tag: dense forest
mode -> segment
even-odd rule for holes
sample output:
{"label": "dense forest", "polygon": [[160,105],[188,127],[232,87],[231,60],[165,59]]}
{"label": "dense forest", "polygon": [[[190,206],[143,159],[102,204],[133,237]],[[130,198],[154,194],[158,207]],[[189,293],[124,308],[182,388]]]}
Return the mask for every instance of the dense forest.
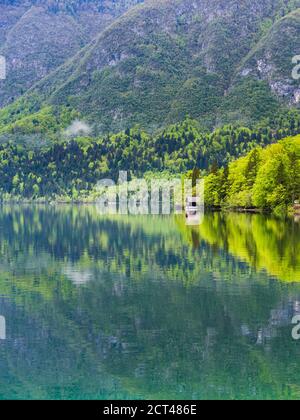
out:
{"label": "dense forest", "polygon": [[[114,135],[108,135],[99,138],[80,137],[45,140],[51,131],[52,125],[56,129],[57,122],[54,115],[50,125],[48,113],[44,124],[40,115],[37,121],[40,139],[24,136],[25,129],[32,130],[32,120],[25,121],[22,129],[24,135],[19,135],[17,130],[12,130],[14,140],[10,140],[9,133],[3,134],[0,146],[0,191],[2,200],[20,199],[83,200],[91,196],[97,182],[104,178],[117,179],[119,171],[129,171],[129,179],[153,174],[182,175],[198,168],[202,176],[208,175],[208,187],[214,190],[208,199],[208,204],[219,205],[224,203],[242,205],[251,204],[241,194],[233,199],[233,191],[228,196],[224,191],[226,184],[223,179],[229,172],[239,172],[242,160],[232,165],[233,160],[253,151],[245,160],[249,162],[251,180],[247,180],[247,188],[252,185],[261,154],[256,147],[262,148],[288,136],[300,133],[300,117],[298,111],[291,111],[290,113],[275,117],[273,121],[269,120],[252,129],[230,125],[217,129],[212,133],[207,132],[195,121],[189,118],[181,123],[173,125],[154,135],[148,134],[137,127]],[[75,117],[75,115],[66,113],[58,115],[59,122]],[[261,207],[275,207],[276,201],[269,206],[260,201],[254,202]],[[297,192],[292,192],[285,200],[290,200]],[[222,183],[222,192],[217,186]],[[298,147],[298,143],[294,142],[294,148]],[[234,188],[240,188],[234,184]]]}
{"label": "dense forest", "polygon": [[292,138],[288,138],[270,146],[264,149],[260,148],[253,149],[248,155],[229,164],[229,166],[213,172],[206,178],[206,204],[214,206],[228,206],[232,208],[240,207],[247,208],[257,208],[279,212],[285,211],[295,200],[300,198],[300,135]]}

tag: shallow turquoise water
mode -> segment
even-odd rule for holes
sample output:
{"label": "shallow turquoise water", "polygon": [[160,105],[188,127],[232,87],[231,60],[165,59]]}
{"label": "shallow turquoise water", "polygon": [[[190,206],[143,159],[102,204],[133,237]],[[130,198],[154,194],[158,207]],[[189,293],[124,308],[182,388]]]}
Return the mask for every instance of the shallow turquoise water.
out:
{"label": "shallow turquoise water", "polygon": [[300,312],[300,224],[291,220],[283,221],[261,216],[207,214],[201,227],[186,227],[183,217],[176,216],[101,216],[94,207],[15,207],[2,207],[0,216],[0,398],[103,399],[216,399],[271,399],[300,397],[300,342],[292,339],[292,317]]}

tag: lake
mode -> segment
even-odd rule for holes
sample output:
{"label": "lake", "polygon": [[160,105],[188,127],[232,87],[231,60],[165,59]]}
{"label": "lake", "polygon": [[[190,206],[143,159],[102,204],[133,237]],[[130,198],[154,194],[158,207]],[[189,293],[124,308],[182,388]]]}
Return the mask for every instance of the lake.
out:
{"label": "lake", "polygon": [[283,220],[260,215],[207,213],[201,226],[187,227],[183,216],[102,216],[94,206],[3,206],[0,210],[0,399],[281,399],[300,399],[300,342],[292,338],[292,318],[300,312],[300,223],[291,219]]}

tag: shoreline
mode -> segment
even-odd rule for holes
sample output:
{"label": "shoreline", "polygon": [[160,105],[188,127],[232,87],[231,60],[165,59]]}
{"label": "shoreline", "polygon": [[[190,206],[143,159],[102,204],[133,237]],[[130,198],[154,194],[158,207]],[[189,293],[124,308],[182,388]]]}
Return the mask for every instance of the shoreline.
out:
{"label": "shoreline", "polygon": [[[61,200],[31,199],[33,200],[28,199],[24,200],[16,199],[10,200],[0,200],[0,206],[11,205],[23,205],[46,206],[44,205],[55,206],[95,206],[99,204],[99,202],[94,200],[90,201],[80,200]],[[263,209],[259,208],[227,207],[222,207],[206,206],[205,211],[211,212],[230,213],[251,214],[256,215],[260,214],[263,215],[275,215],[274,211],[270,211]],[[289,217],[294,217],[296,221],[300,221],[300,208],[295,209],[292,207],[282,214]],[[185,210],[183,206],[182,211],[184,215]]]}

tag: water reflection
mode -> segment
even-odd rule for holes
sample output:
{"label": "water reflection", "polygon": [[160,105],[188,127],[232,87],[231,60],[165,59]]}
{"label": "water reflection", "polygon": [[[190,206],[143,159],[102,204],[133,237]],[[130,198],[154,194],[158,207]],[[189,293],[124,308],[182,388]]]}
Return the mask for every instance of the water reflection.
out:
{"label": "water reflection", "polygon": [[270,216],[230,213],[212,213],[206,215],[203,223],[196,229],[190,230],[186,230],[180,218],[178,218],[178,226],[185,234],[195,248],[198,248],[200,239],[205,241],[210,246],[221,249],[258,270],[266,270],[268,274],[284,281],[293,282],[300,282],[300,224],[295,222],[291,219],[280,219]]}
{"label": "water reflection", "polygon": [[4,316],[0,316],[0,340],[5,340],[6,338],[6,320]]}
{"label": "water reflection", "polygon": [[300,374],[297,369],[300,352],[300,344],[291,337],[291,319],[300,312],[300,285],[290,282],[299,280],[299,226],[290,221],[280,221],[259,216],[208,214],[200,227],[186,227],[184,217],[101,217],[93,207],[30,208],[5,206],[0,212],[0,312],[4,314],[9,327],[5,341],[0,342],[0,397],[5,398],[300,398]]}

